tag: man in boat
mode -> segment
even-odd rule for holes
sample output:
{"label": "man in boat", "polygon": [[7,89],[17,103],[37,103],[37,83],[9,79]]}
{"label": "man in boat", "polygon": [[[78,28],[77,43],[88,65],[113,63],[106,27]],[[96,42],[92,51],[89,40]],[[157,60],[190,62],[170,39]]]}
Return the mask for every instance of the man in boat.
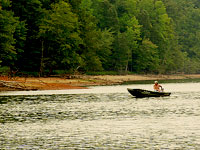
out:
{"label": "man in boat", "polygon": [[155,83],[153,87],[155,91],[159,92],[163,92],[163,89],[161,85],[157,83],[159,82],[158,81],[155,81]]}

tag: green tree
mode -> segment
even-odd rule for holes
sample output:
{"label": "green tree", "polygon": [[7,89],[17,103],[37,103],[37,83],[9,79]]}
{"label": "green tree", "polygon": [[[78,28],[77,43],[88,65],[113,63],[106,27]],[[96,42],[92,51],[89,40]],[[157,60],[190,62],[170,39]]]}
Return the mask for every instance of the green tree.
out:
{"label": "green tree", "polygon": [[42,72],[44,68],[49,70],[51,71],[54,69],[59,69],[68,70],[76,68],[81,62],[81,58],[76,52],[78,46],[81,41],[80,36],[79,38],[78,24],[78,20],[77,16],[73,13],[72,13],[70,5],[66,2],[62,1],[58,2],[60,3],[52,4],[52,10],[46,11],[46,13],[45,17],[39,27],[40,28],[39,37],[42,42],[41,50],[42,52],[41,58],[45,61],[41,61],[41,65],[40,69]]}
{"label": "green tree", "polygon": [[115,62],[115,66],[117,70],[122,71],[129,71],[128,66],[131,66],[130,69],[131,70],[132,70],[132,64],[133,60],[132,56],[134,52],[138,47],[138,41],[140,41],[141,40],[140,35],[140,30],[141,26],[138,24],[138,20],[133,16],[134,17],[130,18],[124,22],[120,23],[125,25],[122,26],[124,32],[119,32],[115,46],[115,50],[113,55],[114,55],[113,59]]}
{"label": "green tree", "polygon": [[110,70],[111,65],[110,62],[110,56],[112,53],[112,46],[114,41],[114,37],[112,32],[109,30],[106,29],[102,31],[99,30],[99,35],[98,40],[99,38],[98,42],[99,44],[97,52],[96,52],[101,62],[103,69],[108,70]]}
{"label": "green tree", "polygon": [[93,14],[93,10],[91,7],[93,3],[89,0],[83,0],[80,6],[79,11],[80,31],[80,35],[83,41],[83,43],[79,53],[84,60],[84,67],[83,65],[84,70],[89,71],[96,71],[103,70],[103,68],[109,66],[105,63],[107,63],[108,56],[111,52],[111,45],[113,41],[112,31],[105,29],[99,29],[98,30],[96,17]]}
{"label": "green tree", "polygon": [[139,47],[135,54],[134,53],[136,59],[134,61],[134,70],[135,70],[139,73],[156,73],[158,71],[159,65],[159,55],[157,50],[158,46],[157,46],[147,39],[143,39],[142,43]]}
{"label": "green tree", "polygon": [[12,69],[15,69],[16,61],[18,60],[18,56],[20,52],[23,52],[24,43],[26,35],[26,31],[24,22],[20,22],[18,17],[14,17],[14,13],[13,12],[9,10],[11,5],[11,2],[7,0],[1,0],[0,3],[2,7],[0,9],[0,62],[2,62],[2,65],[7,66],[8,66]]}
{"label": "green tree", "polygon": [[[160,61],[159,64],[160,67],[158,69],[159,73],[166,73],[172,71],[174,71],[175,66],[181,66],[181,64],[178,64],[176,60],[175,61],[174,56],[177,57],[181,55],[181,53],[180,48],[175,44],[178,44],[174,26],[173,27],[173,23],[171,19],[168,15],[166,11],[166,8],[163,2],[159,0],[143,0],[138,3],[138,7],[140,10],[137,16],[139,22],[142,26],[142,38],[148,38],[151,42],[157,46],[158,46],[157,50],[158,52]],[[182,58],[184,57],[179,57]]]}
{"label": "green tree", "polygon": [[[189,58],[183,58],[185,59],[184,63],[184,67],[183,71],[189,73],[190,71],[188,70],[191,70],[191,73],[199,72],[200,71],[198,65],[200,61],[199,60],[200,56],[199,55],[199,49],[200,51],[199,44],[199,33],[198,33],[200,29],[199,25],[200,17],[199,13],[200,13],[199,1],[195,0],[163,0],[166,6],[168,14],[173,20],[177,36],[179,46],[181,50],[185,54],[184,56]],[[190,67],[192,69],[187,69],[189,65]]]}
{"label": "green tree", "polygon": [[114,3],[109,2],[109,0],[93,0],[94,14],[94,15],[98,20],[98,26],[102,29],[112,29],[110,30],[116,34],[118,33],[119,29],[119,20],[117,11]]}
{"label": "green tree", "polygon": [[[20,59],[21,58],[18,62],[20,70],[25,71],[39,71],[40,59],[40,46],[39,42],[41,42],[36,38],[39,30],[39,28],[38,28],[41,18],[43,18],[43,14],[42,3],[39,1],[41,0],[12,0],[12,7],[11,7],[13,11],[15,16],[19,17],[19,20],[25,22],[26,28],[27,29],[26,34],[27,32],[26,40],[24,44],[24,51],[25,52],[21,53]],[[21,65],[21,64],[25,64],[26,65]]]}

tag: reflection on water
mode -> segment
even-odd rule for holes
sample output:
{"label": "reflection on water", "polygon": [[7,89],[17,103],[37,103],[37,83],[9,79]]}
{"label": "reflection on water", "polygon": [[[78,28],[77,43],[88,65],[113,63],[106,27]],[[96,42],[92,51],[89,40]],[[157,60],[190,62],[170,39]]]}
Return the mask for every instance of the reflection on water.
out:
{"label": "reflection on water", "polygon": [[51,149],[55,150],[62,149],[72,150],[77,149],[128,149],[191,149],[200,149],[200,86],[197,88],[198,83],[194,84],[190,83],[183,83],[182,85],[172,84],[164,84],[165,89],[174,91],[170,97],[147,98],[137,99],[131,96],[126,89],[128,87],[138,87],[148,89],[152,88],[152,85],[135,85],[104,87],[93,87],[84,94],[80,93],[86,90],[80,90],[78,94],[72,89],[72,93],[64,94],[55,94],[33,95],[5,96],[0,96],[0,149]]}

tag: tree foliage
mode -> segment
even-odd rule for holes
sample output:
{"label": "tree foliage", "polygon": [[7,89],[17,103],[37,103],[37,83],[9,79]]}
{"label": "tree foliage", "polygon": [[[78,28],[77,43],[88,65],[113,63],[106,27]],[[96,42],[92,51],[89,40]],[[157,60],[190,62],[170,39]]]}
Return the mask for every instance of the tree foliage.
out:
{"label": "tree foliage", "polygon": [[20,22],[19,19],[19,17],[15,17],[13,12],[10,10],[11,2],[8,0],[1,0],[0,3],[1,4],[0,11],[0,63],[1,61],[3,66],[5,65],[9,67],[14,68],[15,63],[19,57],[18,53],[19,55],[22,51],[23,53],[24,42],[26,39],[26,31],[24,22]]}
{"label": "tree foliage", "polygon": [[[39,33],[38,35],[43,45],[42,46],[43,51],[42,58],[40,58],[44,60],[41,65],[46,68],[51,70],[54,69],[68,69],[72,68],[68,66],[74,66],[75,64],[79,64],[80,59],[78,55],[75,51],[77,50],[78,45],[80,41],[78,30],[78,19],[76,15],[72,12],[69,4],[65,2],[61,1],[61,2],[54,4],[51,5],[52,9],[50,10],[46,10],[45,15],[45,16],[41,21],[41,23],[39,27]],[[41,72],[44,69],[42,68]]]}
{"label": "tree foliage", "polygon": [[39,72],[39,75],[52,74],[54,70],[63,70],[67,72],[108,71],[117,71],[121,73],[127,72],[144,73],[176,73],[180,72],[187,73],[199,73],[200,55],[200,5],[198,0],[102,0],[4,0],[0,0],[0,65],[23,71]]}

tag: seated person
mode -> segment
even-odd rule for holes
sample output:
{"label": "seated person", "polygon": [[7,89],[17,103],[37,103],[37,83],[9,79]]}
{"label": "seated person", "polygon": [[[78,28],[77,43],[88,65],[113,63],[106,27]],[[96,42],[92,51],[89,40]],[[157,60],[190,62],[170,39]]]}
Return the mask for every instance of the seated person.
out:
{"label": "seated person", "polygon": [[162,86],[158,84],[158,81],[155,81],[155,83],[153,87],[154,89],[154,91],[159,92],[163,92],[163,90]]}

